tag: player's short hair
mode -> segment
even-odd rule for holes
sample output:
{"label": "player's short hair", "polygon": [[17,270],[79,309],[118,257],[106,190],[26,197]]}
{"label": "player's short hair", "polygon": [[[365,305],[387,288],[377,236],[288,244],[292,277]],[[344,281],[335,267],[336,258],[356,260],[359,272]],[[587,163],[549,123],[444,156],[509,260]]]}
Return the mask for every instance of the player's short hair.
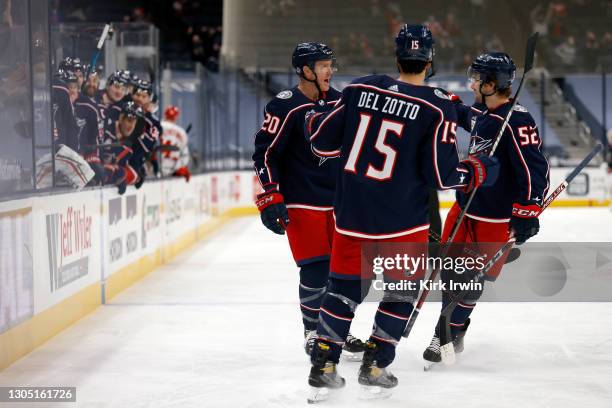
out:
{"label": "player's short hair", "polygon": [[398,64],[402,73],[411,74],[419,74],[423,72],[427,68],[428,61],[412,60],[397,60]]}
{"label": "player's short hair", "polygon": [[509,86],[508,88],[497,90],[497,94],[502,97],[506,98],[510,98],[512,90]]}

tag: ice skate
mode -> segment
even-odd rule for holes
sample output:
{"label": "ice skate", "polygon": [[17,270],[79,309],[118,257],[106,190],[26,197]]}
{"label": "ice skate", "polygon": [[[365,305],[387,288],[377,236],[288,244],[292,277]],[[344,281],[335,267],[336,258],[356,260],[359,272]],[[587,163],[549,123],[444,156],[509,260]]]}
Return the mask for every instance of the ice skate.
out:
{"label": "ice skate", "polygon": [[376,353],[377,347],[375,343],[369,341],[365,343],[365,350],[362,364],[359,371],[358,382],[362,385],[360,399],[384,399],[390,397],[392,393],[392,388],[396,387],[398,383],[397,378],[386,370],[386,368],[379,368],[376,364]]}
{"label": "ice skate", "polygon": [[324,343],[317,343],[316,346],[314,359],[309,376],[308,381],[310,388],[310,394],[306,401],[310,404],[312,404],[327,400],[334,391],[345,386],[345,379],[340,376],[336,369],[336,365],[333,361],[327,360],[331,351],[330,346]]}
{"label": "ice skate", "polygon": [[[425,360],[424,371],[428,371],[435,366],[442,362],[442,353],[440,344],[440,340],[437,334],[434,334],[430,344],[425,350],[423,354],[423,359]],[[460,331],[452,342],[455,355],[464,351],[464,338],[468,327],[470,323],[470,319],[468,319],[461,331]]]}
{"label": "ice skate", "polygon": [[343,358],[349,361],[362,361],[363,355],[365,349],[365,345],[363,341],[349,333],[344,344],[342,354]]}

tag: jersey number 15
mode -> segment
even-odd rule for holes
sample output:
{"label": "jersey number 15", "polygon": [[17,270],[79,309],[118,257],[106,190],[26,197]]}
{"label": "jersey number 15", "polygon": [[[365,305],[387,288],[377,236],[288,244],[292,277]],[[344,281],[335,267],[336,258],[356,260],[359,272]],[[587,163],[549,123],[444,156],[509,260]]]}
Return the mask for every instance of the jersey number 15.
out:
{"label": "jersey number 15", "polygon": [[[388,133],[392,133],[396,137],[401,138],[404,126],[404,123],[397,122],[386,119],[383,119],[379,129],[374,148],[385,157],[383,165],[380,169],[376,168],[369,162],[365,177],[372,178],[381,181],[387,180],[391,178],[395,164],[397,151],[385,143]],[[366,136],[372,120],[372,116],[361,112],[360,117],[360,121],[353,144],[350,151],[344,170],[353,173],[357,173],[356,166],[364,144]]]}

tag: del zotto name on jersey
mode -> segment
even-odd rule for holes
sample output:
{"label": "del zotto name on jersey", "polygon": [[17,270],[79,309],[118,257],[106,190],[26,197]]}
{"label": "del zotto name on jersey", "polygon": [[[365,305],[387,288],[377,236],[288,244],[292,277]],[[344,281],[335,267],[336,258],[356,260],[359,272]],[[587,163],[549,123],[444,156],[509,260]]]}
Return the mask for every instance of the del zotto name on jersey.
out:
{"label": "del zotto name on jersey", "polygon": [[366,108],[375,111],[413,120],[417,117],[420,107],[419,105],[397,98],[372,92],[362,91],[359,96],[358,107],[361,108]]}

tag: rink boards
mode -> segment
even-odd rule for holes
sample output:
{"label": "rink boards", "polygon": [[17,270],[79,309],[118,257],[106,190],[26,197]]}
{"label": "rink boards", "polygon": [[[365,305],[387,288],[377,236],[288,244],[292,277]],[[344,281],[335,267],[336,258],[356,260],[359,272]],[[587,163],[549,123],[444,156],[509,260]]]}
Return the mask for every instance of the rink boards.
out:
{"label": "rink boards", "polygon": [[[182,179],[149,181],[139,190],[131,188],[121,197],[114,188],[94,189],[78,192],[34,197],[0,204],[0,369],[6,367],[126,288],[197,241],[202,239],[232,216],[257,213],[252,203],[259,190],[259,184],[251,171],[206,174],[194,177],[187,183]],[[554,204],[567,206],[594,206],[607,205],[607,175],[602,168],[589,168],[575,182]],[[551,188],[556,187],[570,170],[564,169],[551,169]],[[440,197],[441,205],[448,208],[454,200],[452,192],[441,192]]]}

